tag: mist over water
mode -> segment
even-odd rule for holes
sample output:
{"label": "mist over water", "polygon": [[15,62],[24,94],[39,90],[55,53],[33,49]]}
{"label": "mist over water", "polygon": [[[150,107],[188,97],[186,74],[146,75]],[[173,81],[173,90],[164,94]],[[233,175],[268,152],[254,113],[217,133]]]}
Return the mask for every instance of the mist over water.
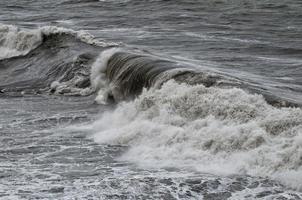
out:
{"label": "mist over water", "polygon": [[0,199],[302,199],[302,71],[302,35],[302,3],[298,0],[278,0],[252,1],[246,0],[184,1],[90,0],[80,1],[60,0],[56,1],[2,0],[0,6]]}

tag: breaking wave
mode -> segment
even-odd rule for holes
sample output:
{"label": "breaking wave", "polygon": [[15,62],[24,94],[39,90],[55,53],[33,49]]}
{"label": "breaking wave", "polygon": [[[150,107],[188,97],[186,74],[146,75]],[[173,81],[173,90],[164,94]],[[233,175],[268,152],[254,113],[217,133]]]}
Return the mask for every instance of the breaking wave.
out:
{"label": "breaking wave", "polygon": [[137,98],[133,101],[120,103],[114,111],[104,113],[91,127],[94,133],[92,137],[99,143],[125,145],[129,147],[128,151],[121,156],[122,160],[131,161],[141,165],[153,168],[162,167],[174,167],[191,169],[203,172],[227,175],[232,174],[246,174],[256,176],[268,176],[298,190],[302,190],[301,172],[302,168],[302,110],[298,108],[277,108],[269,105],[261,95],[253,95],[236,88],[225,89],[214,87],[206,87],[200,84],[192,86],[184,83],[180,84],[173,81],[169,81],[157,90],[146,90]]}
{"label": "breaking wave", "polygon": [[124,145],[128,147],[128,151],[122,155],[121,159],[152,168],[163,167],[175,167],[195,170],[203,172],[228,175],[233,174],[246,174],[256,176],[268,176],[292,188],[302,191],[302,110],[298,107],[281,107],[287,104],[276,99],[271,99],[265,95],[246,92],[253,90],[235,79],[217,74],[196,71],[173,62],[160,59],[154,56],[129,52],[119,49],[110,49],[103,52],[98,58],[92,67],[91,80],[92,86],[98,93],[95,101],[102,103],[106,103],[110,97],[116,100],[128,100],[132,95],[135,100],[119,103],[114,111],[106,112],[90,127],[94,133],[92,137],[99,143],[107,143],[117,145]]}

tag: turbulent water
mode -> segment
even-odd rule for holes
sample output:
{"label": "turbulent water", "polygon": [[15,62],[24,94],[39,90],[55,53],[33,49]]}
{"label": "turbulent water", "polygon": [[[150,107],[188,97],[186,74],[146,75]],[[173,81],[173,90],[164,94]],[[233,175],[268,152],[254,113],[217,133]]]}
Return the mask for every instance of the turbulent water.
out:
{"label": "turbulent water", "polygon": [[130,0],[60,0],[54,1],[0,0],[0,199],[220,199],[302,199],[302,34],[302,2],[298,0],[229,0],[177,1],[153,0],[148,1]]}

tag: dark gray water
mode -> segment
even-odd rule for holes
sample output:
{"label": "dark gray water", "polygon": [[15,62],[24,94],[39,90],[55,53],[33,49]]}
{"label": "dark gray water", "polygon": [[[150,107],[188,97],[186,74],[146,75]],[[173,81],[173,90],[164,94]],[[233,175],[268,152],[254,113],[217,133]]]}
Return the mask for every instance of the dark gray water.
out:
{"label": "dark gray water", "polygon": [[[102,1],[92,0],[79,1],[74,0],[41,1],[21,0],[0,0],[0,9],[0,198],[5,199],[254,199],[302,199],[302,109],[285,106],[302,106],[302,2],[298,0],[272,0],[256,1],[244,0],[166,1],[106,0]],[[164,84],[161,89],[141,92],[143,88]],[[113,104],[101,105],[107,100],[118,101]],[[172,77],[179,83],[167,82]]]}

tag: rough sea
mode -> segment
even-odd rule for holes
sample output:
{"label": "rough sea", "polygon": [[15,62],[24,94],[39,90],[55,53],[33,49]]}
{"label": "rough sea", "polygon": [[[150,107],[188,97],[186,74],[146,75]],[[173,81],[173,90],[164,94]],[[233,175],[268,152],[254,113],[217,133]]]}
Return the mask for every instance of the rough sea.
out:
{"label": "rough sea", "polygon": [[52,0],[0,0],[0,200],[34,199],[142,199],[160,199],[249,200],[258,199],[295,200],[302,199],[302,0]]}

